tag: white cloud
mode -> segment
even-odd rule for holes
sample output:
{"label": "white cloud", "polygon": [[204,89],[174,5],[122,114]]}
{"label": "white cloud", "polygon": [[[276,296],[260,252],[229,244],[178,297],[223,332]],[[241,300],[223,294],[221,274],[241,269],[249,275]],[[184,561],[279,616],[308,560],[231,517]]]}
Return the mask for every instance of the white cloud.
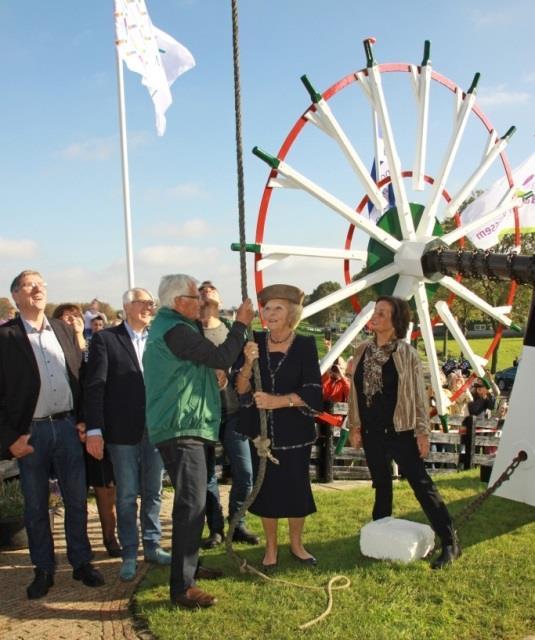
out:
{"label": "white cloud", "polygon": [[[119,141],[118,136],[114,136],[90,138],[84,141],[71,144],[57,152],[57,155],[68,160],[97,161],[107,160],[119,153]],[[148,132],[140,131],[133,131],[128,134],[128,145],[130,151],[137,149],[147,144],[149,140]]]}
{"label": "white cloud", "polygon": [[220,250],[212,247],[204,248],[200,248],[177,245],[155,245],[141,249],[138,254],[140,262],[147,266],[165,267],[169,271],[187,271],[188,268],[208,264],[214,264],[214,269],[220,254]]}
{"label": "white cloud", "polygon": [[182,200],[191,200],[206,197],[206,193],[202,186],[197,183],[183,183],[171,187],[163,188],[153,188],[147,189],[145,196],[147,200],[156,202]]}
{"label": "white cloud", "polygon": [[494,87],[482,88],[478,95],[478,103],[482,106],[486,107],[493,106],[508,106],[518,104],[525,104],[530,101],[531,96],[528,92],[508,90],[506,85],[502,84]]}
{"label": "white cloud", "polygon": [[529,72],[522,75],[522,81],[526,83],[535,83],[535,71],[531,72]]}
{"label": "white cloud", "polygon": [[168,237],[185,239],[188,238],[197,238],[207,236],[211,233],[211,228],[207,221],[200,218],[193,218],[180,224],[163,222],[154,224],[147,228],[146,232],[153,236],[169,238]]}
{"label": "white cloud", "polygon": [[197,198],[206,195],[201,186],[195,183],[184,183],[168,188],[164,192],[167,197],[174,198],[182,199],[187,198]]}
{"label": "white cloud", "polygon": [[3,260],[14,259],[19,260],[33,258],[38,255],[38,246],[36,242],[32,240],[24,239],[19,240],[2,237],[0,237],[0,254]]}
{"label": "white cloud", "polygon": [[93,138],[82,142],[74,143],[58,151],[59,156],[69,160],[104,160],[109,158],[117,152],[117,139],[114,137]]}
{"label": "white cloud", "polygon": [[491,26],[501,26],[512,23],[514,19],[514,13],[510,11],[502,10],[504,11],[484,9],[486,10],[472,10],[468,12],[470,18],[477,28],[487,28]]}

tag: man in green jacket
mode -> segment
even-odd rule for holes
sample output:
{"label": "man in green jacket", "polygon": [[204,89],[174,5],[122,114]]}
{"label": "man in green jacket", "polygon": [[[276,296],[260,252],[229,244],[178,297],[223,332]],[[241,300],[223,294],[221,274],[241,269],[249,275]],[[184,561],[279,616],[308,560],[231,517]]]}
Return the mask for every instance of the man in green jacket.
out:
{"label": "man in green jacket", "polygon": [[207,478],[204,443],[217,441],[221,411],[217,371],[226,371],[235,361],[243,346],[246,328],[254,316],[251,300],[244,301],[237,311],[236,319],[223,343],[217,346],[204,337],[198,320],[200,312],[198,282],[189,275],[177,274],[162,277],[158,293],[162,307],[153,321],[143,359],[145,380],[147,420],[149,437],[159,450],[175,491],[173,510],[172,555],[170,582],[170,597],[173,604],[188,608],[209,607],[216,603],[216,598],[196,586],[196,578],[216,578],[222,574],[218,571],[200,566],[198,557],[204,519]]}

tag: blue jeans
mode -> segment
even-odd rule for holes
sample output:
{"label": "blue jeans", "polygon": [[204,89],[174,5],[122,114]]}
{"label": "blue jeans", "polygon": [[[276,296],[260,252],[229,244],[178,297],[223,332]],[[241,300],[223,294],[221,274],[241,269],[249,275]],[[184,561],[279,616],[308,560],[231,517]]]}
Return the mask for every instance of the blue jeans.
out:
{"label": "blue jeans", "polygon": [[160,545],[161,534],[160,515],[163,464],[159,451],[149,443],[146,428],[139,444],[131,445],[106,444],[113,464],[116,486],[116,502],[118,534],[123,551],[123,559],[136,558],[139,542],[137,518],[137,496],[141,495],[140,521],[144,549],[153,549]]}
{"label": "blue jeans", "polygon": [[[226,455],[229,461],[232,475],[232,484],[229,499],[229,514],[230,520],[241,507],[253,487],[253,476],[250,449],[247,438],[237,433],[235,429],[239,419],[239,412],[228,415],[222,422],[220,430],[220,438]],[[224,528],[224,522],[216,473],[215,447],[211,445],[205,445],[208,480],[207,486],[206,517],[209,531],[222,533]],[[244,526],[244,517],[238,522],[238,526]]]}
{"label": "blue jeans", "polygon": [[33,453],[19,459],[20,480],[25,502],[24,518],[29,541],[30,557],[35,567],[52,574],[55,570],[54,547],[48,510],[50,469],[53,466],[58,479],[65,510],[65,530],[68,560],[75,569],[90,561],[92,553],[87,533],[87,493],[84,454],[73,417],[68,417],[60,420],[32,422],[30,428],[31,437],[29,442],[34,449]]}

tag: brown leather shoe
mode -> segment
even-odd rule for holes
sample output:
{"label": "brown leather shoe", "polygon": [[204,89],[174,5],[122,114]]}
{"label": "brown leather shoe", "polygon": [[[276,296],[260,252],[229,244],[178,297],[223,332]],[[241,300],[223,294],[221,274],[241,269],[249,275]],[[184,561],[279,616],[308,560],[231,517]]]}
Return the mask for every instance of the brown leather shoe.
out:
{"label": "brown leather shoe", "polygon": [[219,569],[207,567],[199,565],[195,574],[195,579],[203,579],[212,580],[220,578],[223,576],[223,572]]}
{"label": "brown leather shoe", "polygon": [[171,602],[180,607],[191,609],[200,608],[204,608],[212,606],[217,603],[217,598],[197,587],[190,587],[185,593],[174,597]]}

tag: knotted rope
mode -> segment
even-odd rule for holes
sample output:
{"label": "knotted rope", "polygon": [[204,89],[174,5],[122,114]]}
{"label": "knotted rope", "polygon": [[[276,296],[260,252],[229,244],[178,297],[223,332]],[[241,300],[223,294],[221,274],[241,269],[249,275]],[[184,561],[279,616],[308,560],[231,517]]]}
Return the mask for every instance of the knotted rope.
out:
{"label": "knotted rope", "polygon": [[[271,441],[267,436],[267,415],[266,410],[260,408],[260,435],[253,440],[259,459],[258,472],[251,492],[240,508],[234,515],[231,520],[225,543],[227,556],[238,565],[240,572],[253,574],[265,580],[303,589],[326,592],[328,597],[328,603],[325,610],[321,615],[298,627],[303,630],[319,622],[329,615],[333,602],[333,591],[349,588],[351,584],[350,580],[345,576],[333,576],[326,587],[317,587],[304,585],[269,577],[238,556],[234,551],[232,545],[235,528],[257,496],[264,481],[266,466],[268,460],[275,465],[280,463],[272,454],[270,448]],[[231,0],[232,12],[234,86],[237,174],[240,254],[241,293],[243,301],[248,297],[247,288],[246,248],[243,157],[241,129],[241,100],[239,54],[238,0]],[[262,385],[258,359],[253,362],[253,376],[256,390],[261,391]],[[248,328],[248,338],[251,339],[251,332]],[[337,582],[343,583],[336,587]]]}

